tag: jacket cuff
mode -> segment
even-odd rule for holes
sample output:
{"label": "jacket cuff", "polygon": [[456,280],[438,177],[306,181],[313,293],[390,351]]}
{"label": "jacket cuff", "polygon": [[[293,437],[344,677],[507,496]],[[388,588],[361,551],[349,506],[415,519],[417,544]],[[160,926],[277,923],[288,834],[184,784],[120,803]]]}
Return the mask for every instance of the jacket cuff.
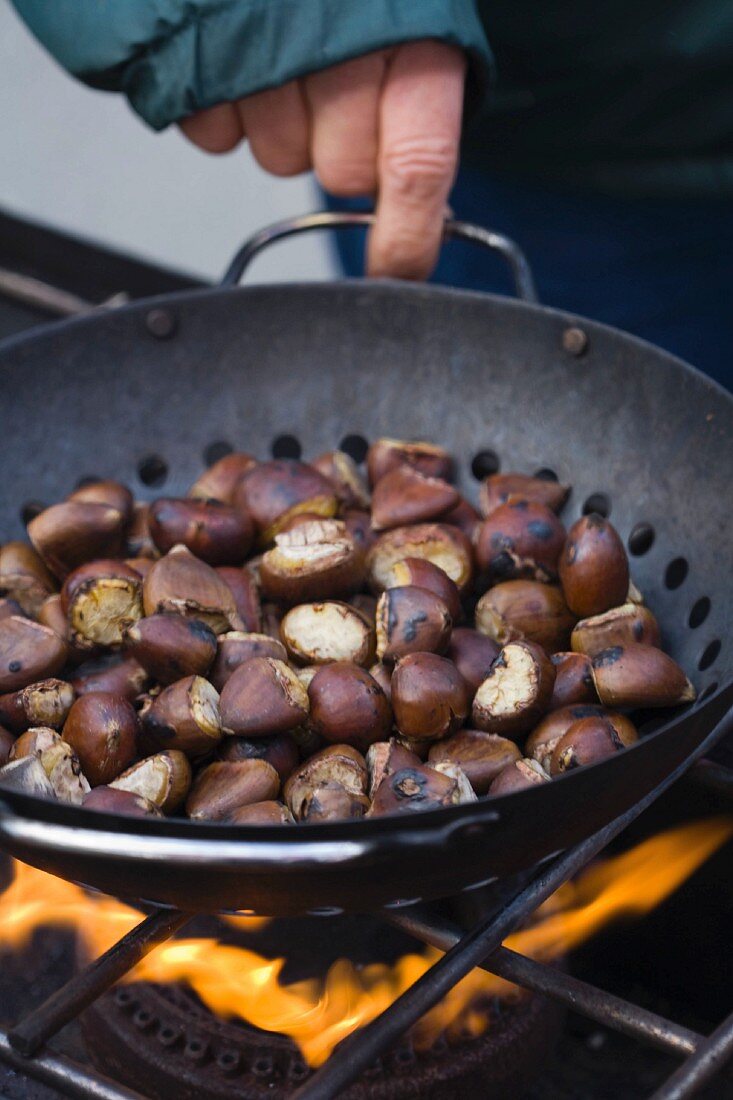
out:
{"label": "jacket cuff", "polygon": [[[492,56],[473,0],[232,0],[217,5],[198,7],[190,4],[188,17],[139,53],[124,67],[119,83],[134,109],[156,131],[198,110],[255,93],[369,52],[417,39],[434,38],[465,50],[469,59],[467,102],[470,111],[481,101],[492,72]],[[99,73],[85,77],[100,86]]]}

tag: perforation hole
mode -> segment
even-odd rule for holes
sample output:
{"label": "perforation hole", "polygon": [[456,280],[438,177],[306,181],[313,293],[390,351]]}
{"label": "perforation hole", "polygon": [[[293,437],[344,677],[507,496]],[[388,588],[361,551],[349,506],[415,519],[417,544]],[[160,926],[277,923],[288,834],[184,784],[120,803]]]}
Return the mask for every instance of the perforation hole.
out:
{"label": "perforation hole", "polygon": [[642,556],[650,550],[655,540],[655,531],[652,525],[644,522],[639,522],[632,530],[628,539],[628,547],[630,552],[635,556]]}
{"label": "perforation hole", "polygon": [[712,665],[718,657],[721,650],[721,643],[719,639],[713,639],[707,646],[703,652],[698,662],[698,669],[703,672]]}
{"label": "perforation hole", "polygon": [[689,565],[686,559],[681,556],[672,560],[668,565],[665,571],[664,583],[668,589],[674,590],[680,587],[684,582],[688,574],[689,569]]}
{"label": "perforation hole", "polygon": [[473,458],[471,464],[471,470],[474,477],[478,480],[482,480],[487,477],[500,471],[500,460],[496,452],[490,449],[485,449],[476,453]]}
{"label": "perforation hole", "polygon": [[158,487],[164,484],[168,475],[168,465],[161,456],[153,454],[148,456],[141,461],[138,466],[138,475],[142,483],[149,487]]}
{"label": "perforation hole", "polygon": [[271,447],[271,452],[274,459],[300,459],[302,454],[302,447],[300,442],[295,436],[287,434],[283,434],[276,437],[272,442]]}
{"label": "perforation hole", "polygon": [[601,492],[597,492],[589,495],[583,504],[582,511],[584,515],[596,514],[605,518],[609,516],[611,511],[611,501],[607,494]]}
{"label": "perforation hole", "polygon": [[21,521],[26,525],[44,510],[46,505],[38,501],[32,500],[26,502],[22,505],[19,513]]}
{"label": "perforation hole", "polygon": [[362,436],[358,434],[348,434],[339,442],[339,449],[350,456],[356,463],[361,463],[365,460],[368,450],[369,445],[367,440]]}
{"label": "perforation hole", "polygon": [[207,467],[212,466],[221,459],[234,451],[234,447],[229,443],[225,441],[219,440],[211,443],[206,446],[203,452],[203,460]]}
{"label": "perforation hole", "polygon": [[557,473],[553,469],[546,467],[542,467],[535,471],[535,472],[532,476],[540,480],[555,482],[557,483],[559,480]]}
{"label": "perforation hole", "polygon": [[700,626],[706,619],[711,609],[711,601],[706,595],[696,601],[691,610],[689,615],[688,622],[690,628],[694,629]]}

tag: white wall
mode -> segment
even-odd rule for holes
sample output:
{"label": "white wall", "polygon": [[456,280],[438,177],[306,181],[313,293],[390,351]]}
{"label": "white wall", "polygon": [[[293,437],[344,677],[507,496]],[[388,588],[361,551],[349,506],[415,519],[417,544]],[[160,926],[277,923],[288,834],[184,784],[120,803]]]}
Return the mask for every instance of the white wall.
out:
{"label": "white wall", "polygon": [[[134,115],[121,97],[91,90],[71,79],[31,36],[6,0],[0,0],[0,208],[109,244],[193,274],[215,277],[221,273],[233,251],[250,233],[273,220],[312,209],[317,203],[312,179],[274,180],[257,167],[245,146],[224,157],[211,157],[196,150],[174,129],[154,135]],[[280,245],[256,261],[250,278],[259,281],[329,277],[334,267],[323,236],[317,235]]]}

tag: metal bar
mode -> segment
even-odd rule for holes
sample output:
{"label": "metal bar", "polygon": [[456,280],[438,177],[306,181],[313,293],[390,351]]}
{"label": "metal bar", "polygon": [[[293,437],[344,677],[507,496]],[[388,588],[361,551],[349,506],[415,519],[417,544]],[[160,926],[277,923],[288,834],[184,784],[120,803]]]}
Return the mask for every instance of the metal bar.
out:
{"label": "metal bar", "polygon": [[684,1100],[693,1095],[708,1081],[722,1070],[733,1054],[733,1013],[724,1021],[672,1075],[659,1090],[654,1093],[650,1100]]}
{"label": "metal bar", "polygon": [[[480,964],[482,969],[538,993],[549,996],[570,1008],[604,1025],[670,1053],[686,1056],[692,1053],[705,1041],[704,1036],[551,967],[506,948],[501,947]],[[457,943],[462,933],[460,927],[434,914],[412,909],[404,913],[392,912],[382,914],[387,921],[420,940],[443,951],[448,950]]]}
{"label": "metal bar", "polygon": [[130,970],[158,944],[170,938],[192,916],[175,910],[158,910],[141,922],[106,952],[88,966],[9,1031],[8,1038],[14,1050],[26,1058],[30,1058],[52,1037]]}
{"label": "metal bar", "polygon": [[323,1067],[293,1095],[292,1100],[331,1100],[353,1081],[387,1048],[468,973],[497,949],[508,934],[568,879],[596,855],[629,824],[633,821],[733,727],[733,711],[729,711],[699,746],[652,791],[618,818],[556,860],[513,898],[500,914],[489,918],[468,932],[410,988],[393,1002],[381,1015],[343,1041]]}
{"label": "metal bar", "polygon": [[75,1062],[62,1056],[49,1053],[37,1056],[30,1061],[26,1061],[24,1057],[14,1050],[6,1033],[0,1029],[0,1059],[7,1064],[21,1073],[50,1086],[58,1088],[64,1095],[82,1100],[146,1100],[140,1094],[117,1084],[97,1073],[89,1071]]}

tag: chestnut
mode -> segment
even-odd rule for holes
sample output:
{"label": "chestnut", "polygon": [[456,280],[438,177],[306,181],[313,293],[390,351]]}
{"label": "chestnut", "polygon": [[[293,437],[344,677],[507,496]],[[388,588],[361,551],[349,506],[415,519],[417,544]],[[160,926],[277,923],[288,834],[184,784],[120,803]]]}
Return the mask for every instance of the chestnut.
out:
{"label": "chestnut", "polygon": [[375,791],[369,816],[381,816],[387,814],[407,813],[441,808],[458,804],[461,800],[461,790],[457,779],[425,765],[414,765],[399,770],[385,777]]}
{"label": "chestnut", "polygon": [[323,740],[310,725],[306,724],[293,728],[289,733],[295,742],[298,749],[300,759],[305,760],[324,748],[324,744]]}
{"label": "chestnut", "polygon": [[393,738],[388,741],[378,741],[369,746],[366,756],[366,760],[369,776],[369,796],[373,797],[376,790],[385,778],[404,768],[419,766],[421,762],[418,756]]}
{"label": "chestnut", "polygon": [[369,507],[369,495],[366,483],[355,461],[347,454],[339,450],[324,452],[309,464],[332,484],[340,506],[349,509],[365,509]]}
{"label": "chestnut", "polygon": [[500,646],[491,638],[476,630],[461,627],[453,630],[445,653],[446,657],[453,662],[473,694],[486,677],[493,663],[500,651]]}
{"label": "chestnut", "polygon": [[359,795],[347,790],[336,782],[327,782],[321,786],[311,789],[303,801],[299,822],[312,824],[340,820],[354,820],[364,817],[370,809],[370,800],[364,795]]}
{"label": "chestnut", "polygon": [[135,502],[132,494],[128,487],[122,483],[111,479],[103,479],[90,482],[79,487],[67,496],[67,501],[100,504],[110,507],[118,511],[123,517],[126,524],[130,522],[133,515]]}
{"label": "chestnut", "polygon": [[231,813],[243,806],[271,800],[277,796],[280,788],[280,779],[272,765],[261,759],[251,759],[237,762],[216,761],[203,768],[196,777],[186,801],[186,812],[193,820],[226,820]]}
{"label": "chestnut", "polygon": [[380,662],[376,662],[375,664],[371,665],[368,671],[374,680],[378,683],[388,700],[391,700],[391,685],[392,669]]}
{"label": "chestnut", "polygon": [[166,814],[175,812],[183,803],[191,785],[192,775],[191,766],[185,754],[177,750],[171,749],[149,756],[133,765],[108,785],[116,789],[131,791],[142,796],[150,801]]}
{"label": "chestnut", "polygon": [[515,578],[525,578],[548,582],[556,579],[558,560],[565,541],[565,528],[552,511],[544,505],[511,496],[506,503],[497,506],[483,522],[476,535],[475,550],[478,567],[487,574],[492,583]]}
{"label": "chestnut", "polygon": [[452,631],[452,620],[445,602],[429,590],[410,585],[385,589],[379,600],[376,613],[377,658],[381,661],[391,662],[412,652],[445,652]]}
{"label": "chestnut", "polygon": [[457,764],[451,761],[440,761],[435,763],[429,763],[429,766],[442,775],[446,776],[455,781],[456,785],[456,792],[453,800],[460,804],[478,801],[476,793],[462,768]]}
{"label": "chestnut", "polygon": [[16,741],[10,753],[9,760],[17,760],[25,756],[36,756],[40,762],[59,801],[80,805],[90,789],[90,785],[82,770],[79,758],[69,743],[55,731],[45,727],[37,727],[26,731]]}
{"label": "chestnut", "polygon": [[321,603],[304,603],[291,609],[283,618],[280,629],[281,638],[289,653],[295,660],[309,664],[322,664],[334,661],[349,661],[362,665],[372,664],[375,652],[375,632],[368,620],[348,604],[335,601],[326,601]]}
{"label": "chestnut", "polygon": [[310,725],[325,740],[332,743],[350,744],[364,752],[373,742],[386,739],[392,727],[392,712],[390,703],[377,683],[363,668],[348,662],[336,662],[320,668],[307,688],[310,705]]}
{"label": "chestnut", "polygon": [[171,612],[203,621],[217,634],[240,629],[242,624],[236,609],[235,599],[229,587],[217,574],[213,568],[197,558],[184,545],[177,545],[155,563],[143,582],[143,604],[146,617],[161,612]]}
{"label": "chestnut", "polygon": [[481,515],[468,501],[461,497],[456,505],[443,515],[442,522],[449,525],[458,527],[473,545],[481,522]]}
{"label": "chestnut", "polygon": [[489,516],[495,508],[505,503],[511,495],[521,497],[528,501],[540,503],[556,513],[560,511],[568,498],[570,487],[548,479],[538,478],[516,473],[492,474],[482,482],[479,493],[479,507],[485,517]]}
{"label": "chestnut", "polygon": [[300,755],[297,744],[291,733],[283,733],[264,738],[249,739],[244,737],[229,736],[223,739],[218,746],[216,754],[217,759],[230,762],[237,762],[250,759],[263,759],[274,767],[283,783],[295,769],[300,761]]}
{"label": "chestnut", "polygon": [[228,734],[263,736],[289,731],[304,722],[309,712],[308,693],[292,670],[283,662],[272,658],[254,657],[237,668],[223,687],[220,699],[220,709],[223,731]]}
{"label": "chestnut", "polygon": [[36,797],[44,797],[56,801],[56,793],[39,759],[35,756],[25,756],[19,759],[11,761],[0,768],[0,790],[6,790]]}
{"label": "chestnut", "polygon": [[234,597],[236,609],[246,631],[255,632],[261,630],[261,606],[258,585],[254,575],[247,567],[220,566],[215,569],[218,575],[230,589]]}
{"label": "chestnut", "polygon": [[308,758],[287,780],[283,792],[285,802],[296,820],[300,819],[314,790],[333,783],[337,784],[351,794],[359,796],[366,794],[368,776],[367,767],[363,756],[352,746],[341,744],[328,746]]}
{"label": "chestnut", "polygon": [[477,728],[509,737],[516,737],[527,733],[547,710],[551,699],[555,678],[555,668],[545,652],[535,643],[520,641],[509,643],[503,648],[484,681],[478,688],[473,702],[472,721]]}
{"label": "chestnut", "polygon": [[11,732],[0,726],[0,768],[5,766],[8,762],[10,753],[16,739]]}
{"label": "chestnut", "polygon": [[130,702],[121,696],[102,692],[97,692],[82,696],[72,705],[63,728],[63,737],[78,755],[84,772],[92,787],[108,784],[135,760],[139,727],[138,717]]}
{"label": "chestnut", "polygon": [[31,727],[43,726],[58,729],[63,725],[75,698],[75,691],[70,683],[52,678],[31,684],[15,692],[0,696],[0,724],[15,733],[20,733]]}
{"label": "chestnut", "polygon": [[468,687],[456,668],[449,660],[432,653],[412,653],[398,661],[392,680],[392,704],[397,727],[402,736],[415,741],[433,741],[454,733],[464,722],[470,711],[470,693]]}
{"label": "chestnut", "polygon": [[126,524],[125,516],[115,508],[102,504],[79,501],[68,501],[47,508],[30,521],[27,528],[29,537],[34,547],[50,571],[60,579],[85,562],[101,558],[122,557],[124,531]]}
{"label": "chestnut", "polygon": [[218,650],[208,678],[220,693],[226,682],[238,667],[254,657],[271,657],[287,663],[287,652],[282,642],[265,634],[236,631],[220,635],[218,641]]}
{"label": "chestnut", "polygon": [[152,802],[143,796],[132,791],[117,789],[106,785],[102,785],[93,788],[84,798],[82,805],[86,809],[91,809],[96,811],[135,817],[162,816],[160,809]]}
{"label": "chestnut", "polygon": [[259,534],[260,545],[267,546],[281,530],[284,523],[294,515],[303,512],[311,512],[323,517],[330,517],[336,514],[338,502],[334,486],[331,481],[312,467],[293,459],[281,459],[255,465],[242,476],[234,492],[233,503],[236,508],[249,514]]}
{"label": "chestnut", "polygon": [[554,777],[577,767],[598,762],[605,759],[626,747],[629,742],[622,740],[612,722],[601,716],[583,718],[572,724],[556,745],[551,756],[550,773]]}
{"label": "chestnut", "polygon": [[134,506],[132,516],[126,533],[125,544],[125,553],[127,557],[142,558],[149,560],[156,560],[160,555],[152,539],[149,528],[149,511],[150,505],[146,502],[136,502]]}
{"label": "chestnut", "polygon": [[656,618],[648,608],[637,603],[629,602],[599,615],[584,619],[577,623],[571,635],[571,645],[573,650],[591,657],[602,650],[627,643],[638,643],[659,647],[661,642],[659,627]]}
{"label": "chestnut", "polygon": [[347,601],[351,606],[371,622],[375,620],[377,604],[377,598],[371,594],[365,593],[357,593]]}
{"label": "chestnut", "polygon": [[119,695],[132,702],[144,691],[149,681],[148,672],[133,658],[106,657],[100,660],[88,661],[77,669],[72,685],[77,695],[81,696],[93,692],[108,692],[115,695]]}
{"label": "chestnut", "polygon": [[422,441],[408,441],[386,438],[380,438],[370,445],[367,455],[367,467],[369,482],[373,488],[388,473],[400,467],[408,466],[429,477],[441,478],[447,481],[451,480],[453,473],[453,459],[445,449],[437,445]]}
{"label": "chestnut", "polygon": [[56,590],[56,583],[40,556],[32,546],[19,541],[10,541],[0,548],[0,594],[16,600],[23,612],[33,617],[37,617],[44,600]]}
{"label": "chestnut", "polygon": [[616,708],[651,707],[669,707],[691,702],[696,698],[695,688],[677,663],[661,650],[653,646],[631,643],[612,647],[595,654],[592,660],[592,673],[598,698],[603,705]]}
{"label": "chestnut", "polygon": [[142,594],[142,579],[138,573],[118,560],[99,560],[79,566],[67,576],[61,592],[62,604],[66,612],[71,632],[71,642],[75,647],[91,649],[98,645],[109,647],[121,644],[123,631],[127,626],[141,618],[143,613]]}
{"label": "chestnut", "polygon": [[549,653],[567,649],[571,632],[577,617],[570,611],[559,587],[530,580],[511,580],[496,585],[488,590],[477,603],[475,614],[476,629],[502,644],[516,640],[527,640],[540,645]]}
{"label": "chestnut", "polygon": [[254,527],[248,515],[231,506],[214,500],[206,501],[187,498],[159,498],[149,506],[148,524],[151,536],[158,550],[165,553],[180,544],[185,545],[196,557],[212,566],[240,564],[249,551],[254,539]]}
{"label": "chestnut", "polygon": [[223,735],[219,707],[219,696],[214,687],[202,677],[193,675],[186,677],[168,686],[156,696],[142,718],[145,743],[153,751],[164,747],[180,750],[193,760],[208,755],[216,746]]}
{"label": "chestnut", "polygon": [[547,714],[534,728],[527,739],[524,748],[527,757],[531,757],[541,764],[545,771],[549,771],[551,755],[556,745],[572,725],[579,719],[606,715],[605,708],[597,704],[575,704],[562,707]]}
{"label": "chestnut", "polygon": [[439,566],[424,558],[407,557],[394,563],[389,572],[386,589],[408,586],[414,586],[428,590],[441,599],[445,604],[453,622],[457,623],[462,615],[460,596],[457,585]]}
{"label": "chestnut", "polygon": [[364,557],[340,521],[326,520],[303,523],[292,530],[276,535],[275,547],[264,554],[260,566],[260,581],[263,593],[267,598],[289,605],[315,600],[350,596],[361,587],[365,576]]}
{"label": "chestnut", "polygon": [[371,506],[372,527],[377,531],[438,519],[455,506],[459,500],[458,491],[446,481],[438,478],[426,476],[413,467],[399,466],[379,479],[373,490]]}
{"label": "chestnut", "polygon": [[269,825],[294,824],[294,819],[286,806],[277,801],[270,800],[251,804],[239,807],[230,814],[227,820],[229,824],[254,825]]}
{"label": "chestnut", "polygon": [[0,621],[0,692],[5,693],[15,691],[39,680],[55,677],[62,669],[67,659],[68,648],[65,642],[51,629],[22,616],[12,616]]}
{"label": "chestnut", "polygon": [[513,762],[503,769],[490,785],[488,793],[491,797],[508,794],[550,781],[550,777],[536,760],[524,758]]}
{"label": "chestnut", "polygon": [[428,757],[431,766],[436,767],[440,764],[454,764],[459,766],[465,774],[476,794],[486,794],[491,783],[503,769],[521,758],[522,755],[514,742],[498,735],[478,730],[462,729],[449,738],[431,745]]}
{"label": "chestnut", "polygon": [[341,513],[340,518],[344,525],[346,532],[360,551],[364,554],[373,546],[377,539],[377,534],[373,530],[371,524],[371,516],[369,512],[357,509],[346,509]]}
{"label": "chestnut", "polygon": [[628,560],[623,543],[613,526],[603,517],[593,513],[579,519],[569,530],[559,562],[559,575],[566,602],[572,611],[580,618],[596,616],[626,602],[630,581]]}
{"label": "chestnut", "polygon": [[283,616],[283,609],[275,603],[267,603],[262,606],[262,618],[261,633],[266,636],[278,641],[280,640],[280,627]]}
{"label": "chestnut", "polygon": [[153,680],[165,685],[190,675],[206,675],[217,654],[217,638],[212,629],[204,622],[194,619],[187,619],[175,614],[158,613],[142,619],[125,629],[123,633],[123,645],[126,653],[140,664]]}
{"label": "chestnut", "polygon": [[246,453],[234,452],[226,455],[211,465],[190,487],[187,495],[192,498],[207,500],[216,500],[226,504],[232,504],[236,487],[244,474],[257,465],[257,459]]}
{"label": "chestnut", "polygon": [[377,594],[388,586],[391,571],[395,563],[405,558],[412,557],[424,558],[441,568],[456,584],[461,593],[467,589],[473,577],[473,552],[471,544],[464,534],[456,527],[441,523],[427,523],[395,528],[382,534],[368,552],[367,559],[370,586]]}
{"label": "chestnut", "polygon": [[552,655],[551,659],[556,671],[555,683],[549,709],[553,710],[574,704],[593,703],[598,700],[593,683],[591,661],[585,654],[573,652],[559,652]]}

